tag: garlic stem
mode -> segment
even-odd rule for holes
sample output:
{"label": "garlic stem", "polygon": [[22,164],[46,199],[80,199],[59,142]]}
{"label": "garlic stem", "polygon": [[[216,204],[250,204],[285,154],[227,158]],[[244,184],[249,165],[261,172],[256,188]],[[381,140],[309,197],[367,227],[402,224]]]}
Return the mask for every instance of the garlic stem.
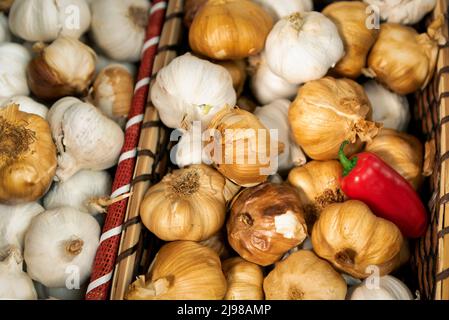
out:
{"label": "garlic stem", "polygon": [[74,239],[66,242],[65,249],[69,256],[76,256],[80,254],[83,248],[84,242],[83,240],[79,239]]}

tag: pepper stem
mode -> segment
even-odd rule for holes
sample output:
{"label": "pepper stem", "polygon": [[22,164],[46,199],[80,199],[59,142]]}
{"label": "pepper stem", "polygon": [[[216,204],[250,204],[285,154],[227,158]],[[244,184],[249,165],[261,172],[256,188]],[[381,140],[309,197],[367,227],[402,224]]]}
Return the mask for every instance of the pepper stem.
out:
{"label": "pepper stem", "polygon": [[347,176],[352,169],[356,166],[357,162],[357,157],[355,157],[352,159],[351,160],[346,157],[344,153],[344,150],[345,146],[350,142],[346,140],[346,141],[343,142],[341,146],[338,154],[341,165],[342,163],[343,169],[343,176]]}

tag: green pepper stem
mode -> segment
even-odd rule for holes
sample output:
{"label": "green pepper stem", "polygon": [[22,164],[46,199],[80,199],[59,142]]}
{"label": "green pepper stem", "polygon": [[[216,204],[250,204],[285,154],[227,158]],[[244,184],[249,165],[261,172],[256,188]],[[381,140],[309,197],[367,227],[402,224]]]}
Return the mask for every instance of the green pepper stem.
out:
{"label": "green pepper stem", "polygon": [[352,169],[356,166],[357,162],[357,158],[355,157],[352,159],[351,160],[346,157],[344,153],[344,149],[347,144],[349,144],[349,140],[348,142],[347,140],[343,142],[341,146],[338,154],[340,162],[343,167],[343,176],[347,176]]}

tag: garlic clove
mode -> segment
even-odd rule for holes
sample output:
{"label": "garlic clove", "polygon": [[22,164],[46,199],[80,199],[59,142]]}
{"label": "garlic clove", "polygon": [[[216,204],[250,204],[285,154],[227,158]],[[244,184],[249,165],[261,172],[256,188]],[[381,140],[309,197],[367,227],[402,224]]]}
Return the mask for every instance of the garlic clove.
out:
{"label": "garlic clove", "polygon": [[263,300],[264,296],[263,289],[263,271],[261,267],[256,264],[246,261],[239,257],[223,260],[222,267],[227,280],[227,291],[224,300]]}

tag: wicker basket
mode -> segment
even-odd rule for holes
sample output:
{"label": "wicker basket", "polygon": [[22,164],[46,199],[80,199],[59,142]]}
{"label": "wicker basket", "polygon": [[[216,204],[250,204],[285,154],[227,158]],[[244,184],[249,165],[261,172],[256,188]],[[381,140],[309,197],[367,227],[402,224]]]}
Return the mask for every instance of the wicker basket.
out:
{"label": "wicker basket", "polygon": [[[419,290],[421,299],[449,300],[449,135],[449,45],[440,47],[438,61],[434,78],[426,89],[412,97],[413,115],[413,133],[419,137],[426,147],[425,170],[430,176],[422,190],[422,198],[428,205],[431,218],[429,227],[424,237],[411,243],[412,255],[411,267],[405,271],[407,284],[414,289]],[[137,274],[145,274],[161,242],[140,225],[138,209],[145,193],[151,184],[158,182],[170,168],[169,157],[170,144],[169,139],[170,131],[160,123],[156,110],[149,102],[145,112],[135,172],[131,187],[132,195],[129,200],[125,221],[121,235],[121,241],[110,292],[110,299],[123,299],[129,284],[134,280]],[[183,7],[183,0],[169,0],[158,51],[151,75],[152,81],[160,69],[167,64],[180,53],[181,41],[185,32],[182,25]],[[445,14],[446,18],[444,33],[448,39],[448,0],[438,0],[434,15]]]}

